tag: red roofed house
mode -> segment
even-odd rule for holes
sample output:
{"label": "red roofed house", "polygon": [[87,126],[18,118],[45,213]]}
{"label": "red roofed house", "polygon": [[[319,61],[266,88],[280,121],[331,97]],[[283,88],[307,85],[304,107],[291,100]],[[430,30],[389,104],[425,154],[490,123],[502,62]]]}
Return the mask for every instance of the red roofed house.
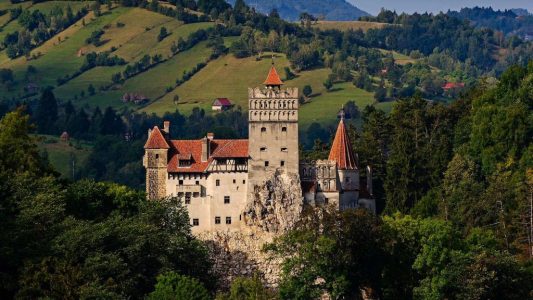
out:
{"label": "red roofed house", "polygon": [[212,110],[215,111],[224,111],[229,109],[233,107],[233,105],[231,101],[227,98],[218,98],[216,99],[215,99],[212,105]]}
{"label": "red roofed house", "polygon": [[[219,231],[237,231],[241,229],[249,215],[258,213],[245,209],[251,198],[261,194],[274,178],[286,173],[286,178],[297,178],[301,183],[301,196],[310,205],[333,205],[339,209],[353,208],[363,206],[375,211],[375,204],[372,198],[371,179],[364,187],[360,186],[360,172],[355,154],[344,123],[344,114],[341,118],[328,160],[313,162],[303,162],[299,161],[298,126],[298,90],[294,88],[280,88],[283,84],[273,65],[263,87],[249,89],[249,139],[218,139],[211,132],[202,138],[194,140],[175,140],[171,139],[170,122],[165,122],[162,130],[156,126],[149,133],[145,148],[143,163],[146,169],[146,186],[148,198],[153,200],[173,197],[181,200],[188,210],[193,233]],[[295,187],[294,192],[300,193],[300,189]]]}
{"label": "red roofed house", "polygon": [[448,91],[454,89],[464,88],[465,86],[465,84],[461,82],[456,83],[448,82],[442,87],[444,91]]}

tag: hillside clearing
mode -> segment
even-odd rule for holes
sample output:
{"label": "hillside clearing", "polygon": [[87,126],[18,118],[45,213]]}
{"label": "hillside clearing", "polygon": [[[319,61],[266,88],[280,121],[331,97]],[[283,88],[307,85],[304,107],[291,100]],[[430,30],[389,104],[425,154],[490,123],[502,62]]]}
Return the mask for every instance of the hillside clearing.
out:
{"label": "hillside clearing", "polygon": [[61,141],[58,137],[47,135],[37,135],[38,145],[39,149],[46,151],[48,158],[54,169],[61,173],[62,176],[66,178],[72,179],[73,167],[75,171],[80,166],[84,164],[91,152],[92,145],[75,140],[65,141]]}

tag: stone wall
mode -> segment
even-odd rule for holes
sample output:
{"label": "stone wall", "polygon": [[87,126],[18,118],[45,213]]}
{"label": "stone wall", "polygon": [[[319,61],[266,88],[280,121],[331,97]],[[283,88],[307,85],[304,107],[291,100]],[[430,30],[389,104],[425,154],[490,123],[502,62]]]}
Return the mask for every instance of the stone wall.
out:
{"label": "stone wall", "polygon": [[211,256],[215,265],[215,272],[220,281],[222,290],[227,288],[234,278],[241,276],[249,277],[257,273],[268,287],[277,287],[279,280],[281,259],[271,256],[263,251],[264,245],[273,241],[275,237],[279,236],[293,228],[301,216],[304,203],[299,182],[299,175],[276,172],[269,175],[267,181],[262,185],[254,187],[253,191],[249,191],[249,195],[244,214],[244,224],[239,231],[222,231],[201,233],[197,236],[208,243]]}

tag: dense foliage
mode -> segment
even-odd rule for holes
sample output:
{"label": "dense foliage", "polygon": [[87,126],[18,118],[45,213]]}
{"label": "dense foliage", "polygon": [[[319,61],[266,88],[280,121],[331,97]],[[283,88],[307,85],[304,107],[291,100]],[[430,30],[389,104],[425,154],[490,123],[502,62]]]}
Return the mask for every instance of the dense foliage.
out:
{"label": "dense foliage", "polygon": [[90,180],[68,183],[58,180],[46,161],[41,158],[35,144],[29,134],[28,118],[20,110],[7,114],[0,122],[0,201],[0,275],[1,281],[0,294],[2,298],[59,298],[63,299],[98,298],[140,298],[152,291],[158,275],[169,270],[195,278],[211,289],[214,285],[206,248],[191,235],[187,211],[179,204],[171,201],[147,202],[143,193],[110,183],[98,183]]}

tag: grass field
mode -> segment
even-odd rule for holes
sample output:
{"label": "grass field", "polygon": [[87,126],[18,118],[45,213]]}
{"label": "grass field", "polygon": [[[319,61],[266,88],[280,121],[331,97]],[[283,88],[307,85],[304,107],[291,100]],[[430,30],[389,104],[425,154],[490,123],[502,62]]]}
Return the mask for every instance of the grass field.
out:
{"label": "grass field", "polygon": [[[120,99],[125,92],[130,92],[142,94],[152,100],[164,95],[167,87],[174,85],[177,78],[183,74],[183,72],[191,69],[197,64],[206,60],[211,53],[211,49],[206,47],[206,43],[203,42],[189,50],[178,54],[167,61],[149,70],[129,79],[117,90],[101,92],[92,97],[88,97],[75,102],[78,105],[85,105],[107,107],[105,106],[120,107],[125,106]],[[101,70],[100,76],[106,80],[111,81],[111,75],[117,71],[107,71]],[[72,86],[71,90],[75,91],[76,87]],[[90,78],[85,84],[88,86]],[[129,105],[133,108],[136,106]],[[67,85],[69,89],[71,85]],[[171,108],[168,110],[175,110]]]}
{"label": "grass field", "polygon": [[316,27],[322,30],[329,30],[334,29],[344,31],[353,30],[357,30],[361,29],[364,33],[370,29],[380,29],[386,26],[390,26],[392,24],[374,22],[356,21],[320,21],[312,27]]}
{"label": "grass field", "polygon": [[344,104],[350,100],[354,101],[361,111],[368,105],[370,105],[374,103],[373,93],[356,88],[352,83],[340,83],[334,85],[332,89],[328,92],[324,90],[319,96],[313,97],[311,101],[301,106],[299,114],[300,125],[300,129],[303,130],[313,122],[317,122],[323,125],[329,125],[337,122],[337,114]]}
{"label": "grass field", "polygon": [[[205,109],[207,113],[211,113],[211,105],[214,98],[221,97],[229,97],[235,105],[241,106],[245,111],[248,107],[248,87],[260,86],[266,77],[272,60],[265,58],[257,62],[255,58],[237,59],[229,55],[212,62],[190,80],[170,93],[160,100],[150,105],[143,110],[147,112],[154,112],[161,115],[168,111],[172,111],[177,108],[184,113],[188,113],[195,107],[200,107]],[[323,85],[331,71],[325,68],[301,72],[296,78],[285,82],[287,87],[297,87],[301,89],[306,85],[310,85],[314,91],[311,101],[301,106],[300,115],[300,123],[303,129],[313,122],[335,122],[338,110],[349,100],[354,100],[361,108],[374,102],[373,94],[356,88],[350,83],[336,84],[331,91],[327,92]],[[290,65],[285,56],[278,54],[275,60],[277,69],[283,79],[284,77],[283,68]],[[181,98],[177,107],[173,102],[173,97],[176,93]],[[270,57],[270,54],[265,54],[265,57]]]}
{"label": "grass field", "polygon": [[392,53],[393,55],[393,57],[396,63],[400,65],[405,65],[409,63],[415,63],[417,60],[410,57],[401,53],[394,51],[387,50],[381,49],[376,49],[378,50],[382,53],[385,54]]}
{"label": "grass field", "polygon": [[90,154],[92,146],[87,143],[72,140],[68,142],[61,141],[58,137],[46,135],[40,135],[36,137],[38,141],[38,145],[40,149],[46,151],[48,158],[54,169],[61,173],[64,178],[72,178],[72,167],[77,168],[85,162]]}
{"label": "grass field", "polygon": [[[131,8],[115,8],[109,13],[103,15],[90,21],[86,21],[86,26],[82,26],[80,21],[70,27],[63,33],[62,43],[57,43],[57,39],[54,38],[32,52],[41,52],[42,56],[35,60],[27,61],[23,57],[3,63],[0,67],[5,68],[11,68],[14,72],[16,78],[23,78],[29,64],[37,68],[37,83],[41,86],[54,86],[58,77],[73,73],[81,67],[85,59],[77,55],[79,49],[85,46],[85,41],[93,31],[103,28],[105,25],[110,23]],[[22,87],[18,86],[16,92],[7,93],[12,96],[22,92]]]}
{"label": "grass field", "polygon": [[[74,13],[75,13],[85,6],[90,6],[92,3],[92,1],[50,1],[34,4],[30,1],[19,4],[4,6],[4,8],[0,4],[0,9],[9,9],[14,8],[20,6],[23,8],[27,8],[31,11],[39,10],[42,13],[46,15],[55,7],[61,7],[65,11],[66,7],[70,5]],[[0,33],[0,40],[3,40],[5,36],[9,33],[20,30],[21,26],[15,19],[6,25]],[[9,13],[8,13],[0,18],[0,25],[5,23],[9,19]],[[10,2],[7,0],[1,0],[6,2]],[[5,21],[2,23],[1,19]]]}

